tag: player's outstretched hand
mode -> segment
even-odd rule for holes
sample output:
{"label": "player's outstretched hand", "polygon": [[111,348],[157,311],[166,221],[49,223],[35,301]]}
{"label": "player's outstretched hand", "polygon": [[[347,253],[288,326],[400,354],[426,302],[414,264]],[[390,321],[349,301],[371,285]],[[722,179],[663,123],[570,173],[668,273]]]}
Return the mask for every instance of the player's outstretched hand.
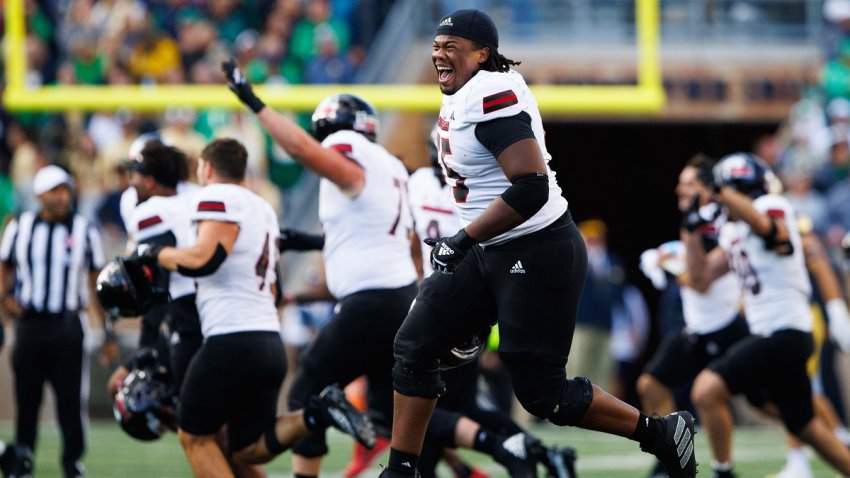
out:
{"label": "player's outstretched hand", "polygon": [[848,310],[847,305],[842,298],[837,298],[831,300],[826,303],[826,311],[829,317],[829,322],[828,326],[829,334],[833,341],[845,352],[850,352],[850,313]]}
{"label": "player's outstretched hand", "polygon": [[221,66],[226,78],[228,88],[238,97],[240,101],[251,109],[254,113],[258,113],[266,106],[254,93],[251,85],[244,76],[232,57],[228,60],[223,62]]}
{"label": "player's outstretched hand", "polygon": [[433,268],[438,271],[444,274],[450,274],[454,273],[458,265],[464,258],[469,249],[475,244],[474,240],[462,228],[457,234],[451,237],[444,237],[438,240],[429,238],[422,241],[426,244],[433,247],[430,256],[430,261]]}

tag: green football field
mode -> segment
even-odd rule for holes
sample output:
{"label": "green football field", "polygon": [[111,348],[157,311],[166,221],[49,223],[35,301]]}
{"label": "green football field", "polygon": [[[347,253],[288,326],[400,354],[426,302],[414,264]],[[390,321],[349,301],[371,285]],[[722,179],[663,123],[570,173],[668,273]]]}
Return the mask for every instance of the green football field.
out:
{"label": "green football field", "polygon": [[[85,463],[91,478],[188,477],[191,473],[179,447],[175,434],[170,434],[158,441],[149,443],[137,442],[125,435],[112,421],[97,421],[92,423]],[[548,444],[569,444],[578,449],[578,473],[581,478],[643,478],[651,463],[651,457],[639,451],[637,445],[627,440],[577,429],[562,429],[551,426],[536,426],[532,430]],[[740,478],[760,478],[780,469],[783,465],[785,450],[782,433],[779,428],[738,429],[735,440],[736,469]],[[36,462],[36,478],[59,477],[58,459],[60,446],[58,431],[52,423],[41,426]],[[332,477],[340,476],[350,457],[351,443],[347,437],[334,431],[329,436],[331,451],[323,476]],[[289,455],[285,454],[266,467],[271,477],[291,477]],[[710,462],[704,434],[697,433],[697,458],[702,463],[700,476],[708,478]],[[500,467],[482,455],[474,453],[462,453],[495,477],[507,476]],[[819,478],[831,478],[836,476],[817,458],[813,458],[814,477]],[[0,422],[0,439],[9,440],[12,436],[12,424]],[[374,478],[379,474],[378,464],[360,476]],[[452,477],[445,468],[440,476]],[[386,463],[385,453],[377,463]]]}

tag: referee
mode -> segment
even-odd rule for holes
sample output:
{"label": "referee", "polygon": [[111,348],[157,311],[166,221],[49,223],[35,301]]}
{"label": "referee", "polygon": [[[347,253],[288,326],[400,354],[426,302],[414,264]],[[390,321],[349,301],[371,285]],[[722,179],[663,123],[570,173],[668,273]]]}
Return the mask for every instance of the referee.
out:
{"label": "referee", "polygon": [[[0,246],[0,307],[17,322],[15,346],[12,355],[17,408],[16,439],[20,456],[31,456],[35,445],[37,422],[44,382],[49,381],[56,395],[57,416],[63,439],[61,463],[64,478],[85,476],[81,462],[84,446],[89,386],[88,358],[84,345],[88,327],[84,311],[89,305],[89,290],[105,260],[100,234],[89,221],[72,211],[72,179],[64,169],[52,165],[40,169],[33,179],[33,191],[40,205],[39,210],[24,212],[7,225]],[[32,474],[32,459],[18,461],[18,476]],[[103,313],[96,301],[90,309],[103,319]],[[104,349],[114,351],[114,345],[108,337]]]}

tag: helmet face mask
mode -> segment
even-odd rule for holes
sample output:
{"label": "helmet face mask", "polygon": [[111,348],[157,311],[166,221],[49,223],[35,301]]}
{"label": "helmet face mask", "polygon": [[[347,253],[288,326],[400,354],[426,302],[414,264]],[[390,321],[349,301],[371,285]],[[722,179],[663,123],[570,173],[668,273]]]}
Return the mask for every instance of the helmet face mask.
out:
{"label": "helmet face mask", "polygon": [[126,433],[132,437],[142,441],[150,441],[160,438],[167,429],[176,429],[176,400],[168,384],[167,373],[163,368],[155,365],[141,369],[134,369],[124,380],[113,402],[113,414],[115,419]]}
{"label": "helmet face mask", "polygon": [[719,186],[727,186],[754,199],[769,193],[768,177],[772,173],[769,167],[759,158],[753,154],[740,152],[725,156],[714,166],[713,171],[715,184]]}
{"label": "helmet face mask", "polygon": [[312,116],[311,127],[313,135],[320,142],[332,133],[342,130],[351,130],[362,134],[371,141],[375,142],[378,128],[378,122],[376,110],[368,103],[357,96],[346,94],[339,94],[327,98],[318,105]]}
{"label": "helmet face mask", "polygon": [[155,304],[167,298],[167,292],[157,285],[161,282],[159,268],[142,265],[119,257],[109,263],[102,269],[97,278],[96,292],[99,300],[104,309],[113,317],[135,317],[143,314]]}
{"label": "helmet face mask", "polygon": [[456,345],[449,350],[440,354],[439,363],[440,370],[449,370],[476,361],[485,348],[490,331],[489,324],[486,328],[474,334],[461,343]]}

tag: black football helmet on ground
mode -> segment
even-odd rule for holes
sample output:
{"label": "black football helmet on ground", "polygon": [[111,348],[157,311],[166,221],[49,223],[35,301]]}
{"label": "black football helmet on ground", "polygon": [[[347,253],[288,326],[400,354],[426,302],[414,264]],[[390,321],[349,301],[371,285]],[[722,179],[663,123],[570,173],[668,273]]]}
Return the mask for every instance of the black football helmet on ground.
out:
{"label": "black football helmet on ground", "polygon": [[137,353],[137,365],[124,380],[113,402],[113,414],[115,419],[126,433],[132,437],[142,441],[158,440],[167,429],[177,430],[177,399],[172,392],[170,376],[165,368],[159,365],[155,349],[140,349]]}
{"label": "black football helmet on ground", "polygon": [[769,192],[769,175],[772,174],[768,164],[752,153],[738,152],[723,157],[713,168],[714,183],[717,187],[728,186],[754,199]]}
{"label": "black football helmet on ground", "polygon": [[362,134],[371,141],[375,142],[378,128],[378,122],[376,110],[367,102],[356,96],[348,94],[338,94],[327,98],[320,103],[312,115],[311,129],[314,137],[319,141],[323,141],[328,135],[341,130],[352,130]]}
{"label": "black football helmet on ground", "polygon": [[145,265],[135,261],[130,261],[125,258],[119,257],[107,264],[98,275],[96,283],[96,292],[99,300],[104,309],[113,317],[133,317],[141,315],[156,303],[167,299],[167,291],[162,286],[161,272],[158,267]]}

